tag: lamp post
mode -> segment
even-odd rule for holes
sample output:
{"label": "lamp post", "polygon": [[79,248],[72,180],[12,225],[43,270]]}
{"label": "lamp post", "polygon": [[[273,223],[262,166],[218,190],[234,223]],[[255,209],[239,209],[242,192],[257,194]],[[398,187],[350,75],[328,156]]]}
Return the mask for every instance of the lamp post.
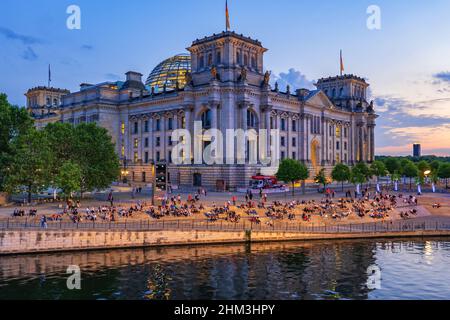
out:
{"label": "lamp post", "polygon": [[123,166],[121,172],[122,181],[124,184],[127,183],[127,177],[129,173],[128,169],[127,168],[127,161],[126,157],[124,157],[123,162]]}
{"label": "lamp post", "polygon": [[155,204],[155,200],[156,182],[156,165],[154,161],[155,160],[151,160],[150,162],[151,168],[151,173],[152,189],[152,193],[151,191],[152,196],[151,201],[153,207]]}

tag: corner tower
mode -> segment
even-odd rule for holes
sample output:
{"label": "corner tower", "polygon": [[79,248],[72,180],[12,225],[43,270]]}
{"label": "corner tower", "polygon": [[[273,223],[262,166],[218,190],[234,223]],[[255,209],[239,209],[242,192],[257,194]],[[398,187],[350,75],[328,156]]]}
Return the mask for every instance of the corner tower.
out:
{"label": "corner tower", "polygon": [[259,41],[230,31],[226,31],[219,34],[195,40],[187,50],[191,53],[192,77],[194,86],[208,84],[211,79],[211,70],[216,67],[218,80],[222,82],[237,82],[245,72],[247,83],[255,85],[260,85],[264,76],[263,72],[264,68],[263,57],[266,50]]}
{"label": "corner tower", "polygon": [[367,89],[370,85],[364,79],[351,74],[352,75],[346,75],[319,79],[316,85],[318,89],[322,90],[335,105],[337,107],[350,111],[359,111],[358,109],[366,110],[369,105],[367,101]]}

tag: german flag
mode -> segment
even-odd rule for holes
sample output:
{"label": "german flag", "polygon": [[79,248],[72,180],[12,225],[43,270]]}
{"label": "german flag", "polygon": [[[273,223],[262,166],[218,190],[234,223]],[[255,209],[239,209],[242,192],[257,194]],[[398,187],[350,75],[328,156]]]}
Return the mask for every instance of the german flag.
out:
{"label": "german flag", "polygon": [[228,6],[228,1],[226,0],[226,31],[229,31],[230,29],[230,20]]}

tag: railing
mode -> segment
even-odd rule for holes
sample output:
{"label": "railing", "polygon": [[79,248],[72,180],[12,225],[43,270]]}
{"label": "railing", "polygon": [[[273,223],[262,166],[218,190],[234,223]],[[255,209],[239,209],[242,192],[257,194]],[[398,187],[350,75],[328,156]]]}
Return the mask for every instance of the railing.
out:
{"label": "railing", "polygon": [[272,226],[265,223],[256,223],[244,219],[238,223],[233,223],[222,220],[213,222],[204,220],[172,220],[160,221],[156,220],[113,222],[86,222],[78,223],[58,221],[48,222],[44,227],[40,222],[34,221],[19,221],[12,219],[8,219],[0,222],[0,230],[11,230],[70,231],[159,231],[163,230],[200,231],[210,230],[213,231],[239,231],[248,230],[270,232],[289,232],[326,234],[371,233],[405,232],[418,231],[450,231],[450,218],[431,219],[421,218],[397,221],[383,221],[367,223],[341,224],[326,224],[316,225],[312,223],[302,223],[291,221],[290,222],[273,220]]}

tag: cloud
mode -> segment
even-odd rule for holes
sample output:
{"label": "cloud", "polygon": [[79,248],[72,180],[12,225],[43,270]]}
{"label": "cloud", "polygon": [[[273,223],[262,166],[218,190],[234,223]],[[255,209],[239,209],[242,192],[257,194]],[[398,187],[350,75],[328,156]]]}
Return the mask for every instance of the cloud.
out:
{"label": "cloud", "polygon": [[440,72],[433,75],[433,78],[437,79],[437,81],[438,83],[442,81],[445,82],[449,82],[450,84],[450,72],[448,71],[443,71],[445,72]]}
{"label": "cloud", "polygon": [[87,50],[89,51],[94,49],[95,48],[91,45],[90,45],[84,44],[86,45],[82,45],[81,48],[83,50]]}
{"label": "cloud", "polygon": [[29,46],[28,46],[25,51],[21,54],[21,56],[24,60],[33,61],[37,60],[38,58],[38,56],[33,49]]}
{"label": "cloud", "polygon": [[43,42],[41,39],[30,36],[19,34],[7,28],[1,27],[0,28],[0,34],[7,38],[7,39],[14,40],[22,42],[22,44],[27,45],[38,44],[42,44]]}
{"label": "cloud", "polygon": [[308,89],[315,89],[313,82],[307,79],[307,77],[299,71],[298,71],[293,68],[290,68],[287,73],[280,73],[277,75],[272,75],[271,83],[272,87],[275,85],[275,82],[279,82],[278,83],[280,90],[285,90],[288,84],[293,92],[297,89],[305,88]]}
{"label": "cloud", "polygon": [[377,147],[377,154],[402,155],[411,153],[412,148],[412,144],[417,142],[421,143],[425,154],[448,155],[450,148],[450,116],[446,115],[436,115],[428,113],[427,107],[431,101],[427,104],[422,102],[418,103],[413,103],[404,99],[400,98],[385,96],[375,97],[374,101],[377,112],[380,116],[377,121],[376,139]]}

